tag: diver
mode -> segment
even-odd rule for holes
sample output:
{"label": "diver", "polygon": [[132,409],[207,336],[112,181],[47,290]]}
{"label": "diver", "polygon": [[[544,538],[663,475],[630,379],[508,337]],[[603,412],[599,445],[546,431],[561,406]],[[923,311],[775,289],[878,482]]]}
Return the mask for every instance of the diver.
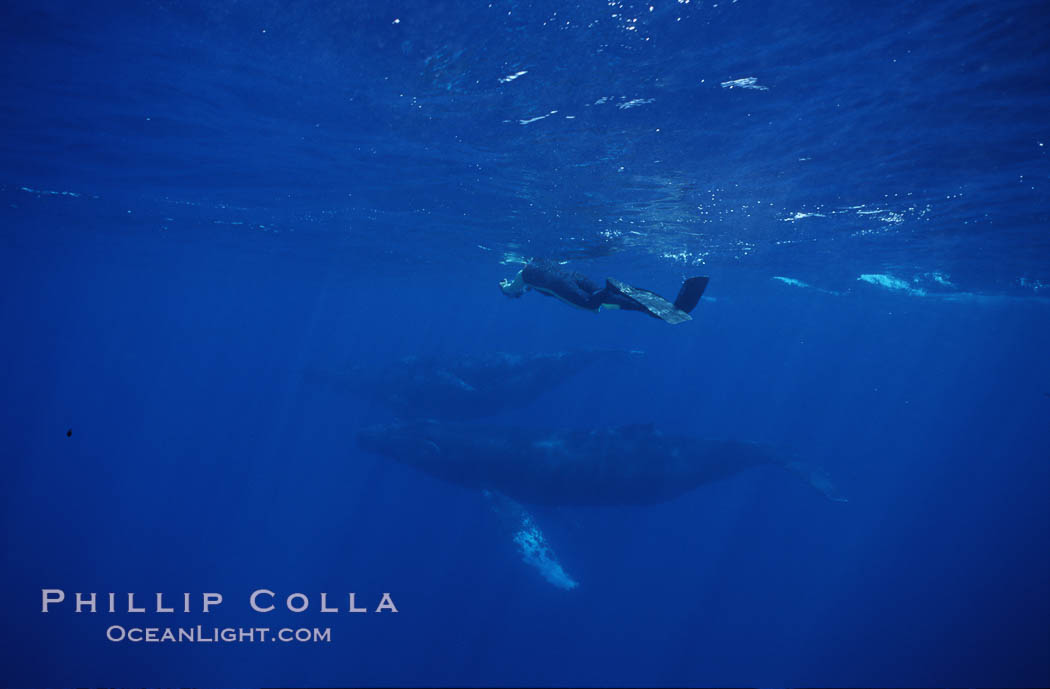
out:
{"label": "diver", "polygon": [[687,279],[683,284],[673,304],[651,291],[629,285],[612,278],[606,278],[606,285],[602,287],[585,275],[564,269],[557,262],[547,259],[531,259],[513,278],[501,280],[500,287],[505,295],[512,298],[520,298],[528,289],[534,289],[546,295],[555,297],[573,306],[594,312],[607,308],[640,311],[671,324],[677,324],[691,319],[690,313],[698,303],[709,281],[709,277],[695,277]]}

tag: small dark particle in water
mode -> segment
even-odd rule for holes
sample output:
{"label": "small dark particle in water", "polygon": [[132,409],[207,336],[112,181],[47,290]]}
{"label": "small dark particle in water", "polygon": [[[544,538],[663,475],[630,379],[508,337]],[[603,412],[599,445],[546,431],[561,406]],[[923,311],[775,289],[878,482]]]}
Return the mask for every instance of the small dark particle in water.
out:
{"label": "small dark particle in water", "polygon": [[68,429],[66,435],[67,437],[71,437],[72,433],[72,429]]}

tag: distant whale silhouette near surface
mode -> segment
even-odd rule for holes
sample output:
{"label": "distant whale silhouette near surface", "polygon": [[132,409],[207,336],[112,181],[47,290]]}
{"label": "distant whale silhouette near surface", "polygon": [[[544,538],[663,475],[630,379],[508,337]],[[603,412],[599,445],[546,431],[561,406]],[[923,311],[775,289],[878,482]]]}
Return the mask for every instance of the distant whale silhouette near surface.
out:
{"label": "distant whale silhouette near surface", "polygon": [[402,418],[470,419],[494,414],[527,405],[584,369],[599,363],[621,366],[630,360],[642,356],[643,352],[615,350],[583,350],[577,351],[521,355],[505,353],[465,356],[451,360],[423,357],[409,357],[377,369],[355,366],[339,370],[308,369],[304,375],[308,380],[332,385],[383,403]]}
{"label": "distant whale silhouette near surface", "polygon": [[436,477],[470,488],[496,491],[515,500],[536,505],[584,506],[648,505],[668,501],[703,485],[760,465],[776,465],[792,471],[830,500],[844,501],[824,473],[799,462],[781,459],[766,445],[728,440],[712,440],[665,434],[650,425],[634,425],[585,431],[500,427],[476,427],[436,421],[420,421],[370,427],[358,432],[360,448],[414,467]]}

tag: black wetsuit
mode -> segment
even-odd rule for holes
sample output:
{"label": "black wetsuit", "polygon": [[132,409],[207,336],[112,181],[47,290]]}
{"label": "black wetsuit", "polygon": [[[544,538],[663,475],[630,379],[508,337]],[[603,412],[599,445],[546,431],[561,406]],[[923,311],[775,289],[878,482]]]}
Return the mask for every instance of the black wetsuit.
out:
{"label": "black wetsuit", "polygon": [[523,268],[522,278],[526,285],[544,293],[559,297],[576,306],[589,310],[597,311],[604,304],[618,307],[622,309],[648,312],[636,302],[609,288],[608,284],[603,287],[589,277],[578,272],[566,270],[557,262],[547,259],[534,259]]}

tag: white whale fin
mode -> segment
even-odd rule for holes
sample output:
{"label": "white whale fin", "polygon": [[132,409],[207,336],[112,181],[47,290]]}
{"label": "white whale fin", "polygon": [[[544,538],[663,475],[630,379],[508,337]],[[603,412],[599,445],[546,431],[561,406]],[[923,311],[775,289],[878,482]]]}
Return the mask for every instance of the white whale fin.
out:
{"label": "white whale fin", "polygon": [[782,464],[785,468],[801,477],[805,482],[830,500],[838,502],[848,502],[848,499],[841,495],[825,471],[798,461],[789,461]]}
{"label": "white whale fin", "polygon": [[521,554],[522,561],[538,570],[547,582],[556,587],[565,590],[577,589],[578,583],[566,573],[531,514],[518,502],[496,491],[484,489],[483,494],[494,511],[512,531],[512,539]]}

